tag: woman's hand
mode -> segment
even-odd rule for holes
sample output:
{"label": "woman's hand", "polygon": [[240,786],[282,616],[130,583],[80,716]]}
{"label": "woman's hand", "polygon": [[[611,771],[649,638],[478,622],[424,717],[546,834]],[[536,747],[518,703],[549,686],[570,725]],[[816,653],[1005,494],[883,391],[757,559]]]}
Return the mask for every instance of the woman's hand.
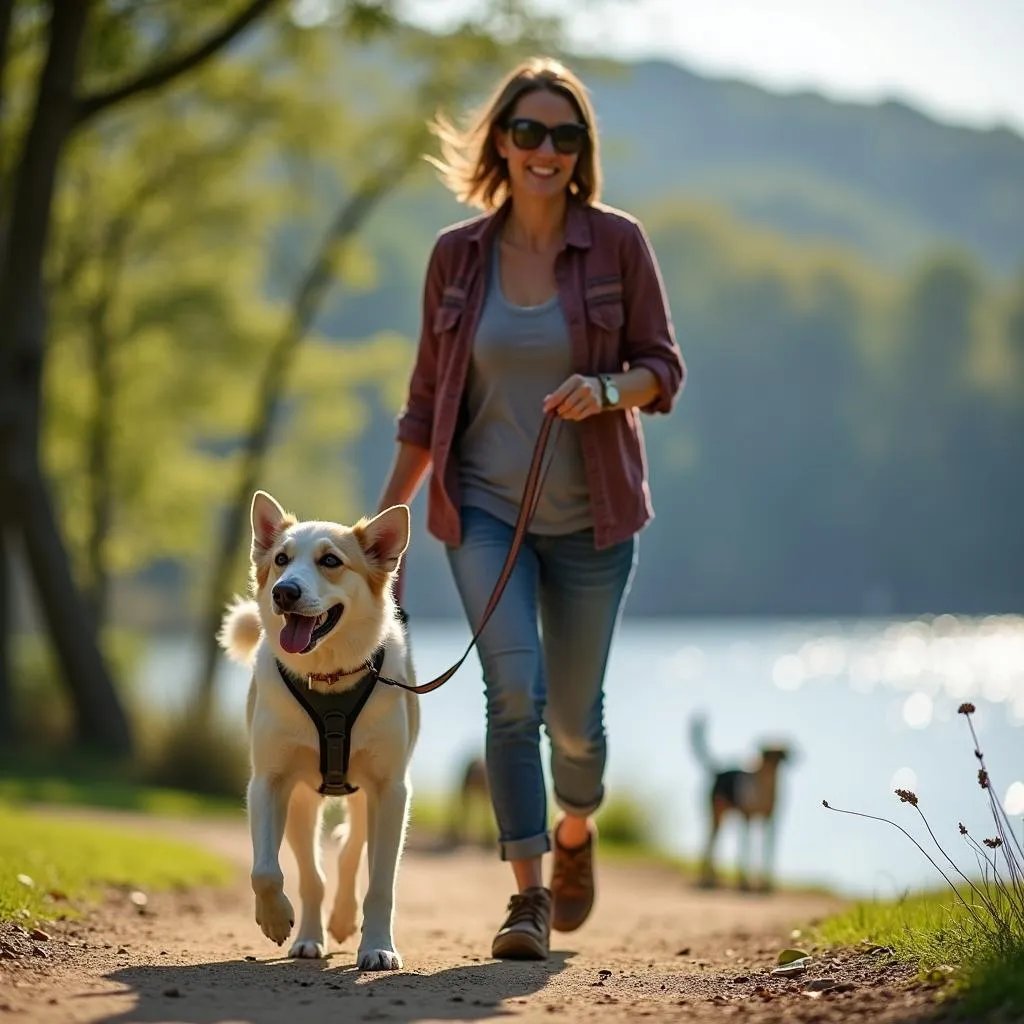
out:
{"label": "woman's hand", "polygon": [[573,374],[551,394],[545,398],[543,408],[545,413],[554,410],[560,418],[573,421],[583,420],[602,411],[602,393],[599,379],[578,374]]}

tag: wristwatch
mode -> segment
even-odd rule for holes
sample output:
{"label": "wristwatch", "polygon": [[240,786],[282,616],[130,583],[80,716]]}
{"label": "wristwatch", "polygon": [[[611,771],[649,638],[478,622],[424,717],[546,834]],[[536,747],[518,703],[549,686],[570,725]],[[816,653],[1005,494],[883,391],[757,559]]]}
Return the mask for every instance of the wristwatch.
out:
{"label": "wristwatch", "polygon": [[600,383],[602,395],[602,408],[608,409],[616,406],[621,398],[617,387],[609,374],[600,374],[598,377]]}

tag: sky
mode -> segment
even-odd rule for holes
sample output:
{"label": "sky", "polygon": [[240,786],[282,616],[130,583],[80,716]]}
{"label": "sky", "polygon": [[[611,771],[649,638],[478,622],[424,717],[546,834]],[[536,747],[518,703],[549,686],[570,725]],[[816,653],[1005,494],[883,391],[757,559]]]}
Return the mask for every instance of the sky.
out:
{"label": "sky", "polygon": [[[1024,0],[535,0],[538,7],[564,15],[571,40],[580,51],[623,57],[664,57],[712,77],[737,78],[783,92],[809,89],[838,100],[873,102],[899,99],[942,121],[979,127],[1006,126],[1024,136]],[[418,21],[437,26],[476,5],[480,0],[405,0],[404,8]]]}

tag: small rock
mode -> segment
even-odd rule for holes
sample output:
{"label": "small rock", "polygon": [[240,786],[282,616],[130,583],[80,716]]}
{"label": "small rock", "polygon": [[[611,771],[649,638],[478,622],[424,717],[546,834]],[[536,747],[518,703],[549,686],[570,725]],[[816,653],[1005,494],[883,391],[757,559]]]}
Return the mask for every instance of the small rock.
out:
{"label": "small rock", "polygon": [[47,958],[48,955],[45,950],[37,946],[33,948],[33,955],[40,958]]}
{"label": "small rock", "polygon": [[172,998],[180,998],[182,995],[181,991],[176,987],[170,987],[166,989],[162,993],[165,997]]}
{"label": "small rock", "polygon": [[602,969],[598,971],[598,978],[605,979],[611,977],[612,971],[608,969]]}
{"label": "small rock", "polygon": [[245,961],[251,962],[255,962],[258,958],[254,955],[249,954],[244,957]]}
{"label": "small rock", "polygon": [[686,956],[690,955],[691,951],[691,947],[684,947],[676,952],[675,956]]}
{"label": "small rock", "polygon": [[740,984],[745,983],[750,981],[749,976],[745,975],[738,975],[732,978],[732,984]]}
{"label": "small rock", "polygon": [[790,977],[801,974],[807,970],[811,963],[811,956],[806,958],[795,960],[783,966],[774,968],[771,973],[777,976]]}
{"label": "small rock", "polygon": [[129,898],[132,904],[141,911],[148,905],[148,897],[144,892],[137,890],[131,892]]}
{"label": "small rock", "polygon": [[35,885],[34,880],[29,876],[25,874],[17,874],[17,881],[22,885],[28,888],[33,888]]}
{"label": "small rock", "polygon": [[805,987],[804,991],[811,992],[821,992],[829,990],[836,987],[837,983],[834,978],[826,977],[811,979]]}
{"label": "small rock", "polygon": [[51,935],[39,928],[34,928],[29,933],[29,937],[37,941],[49,941]]}

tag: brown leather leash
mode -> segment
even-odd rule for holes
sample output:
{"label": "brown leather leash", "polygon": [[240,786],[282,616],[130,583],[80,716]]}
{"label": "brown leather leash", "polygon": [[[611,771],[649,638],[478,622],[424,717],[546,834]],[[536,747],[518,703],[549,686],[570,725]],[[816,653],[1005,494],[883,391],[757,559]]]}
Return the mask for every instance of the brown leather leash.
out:
{"label": "brown leather leash", "polygon": [[544,460],[553,426],[560,423],[555,412],[549,412],[545,416],[538,434],[525,483],[511,545],[503,566],[478,626],[466,650],[457,662],[440,675],[429,682],[415,686],[382,676],[377,676],[380,682],[399,687],[417,694],[425,694],[437,689],[450,679],[460,668],[475,646],[483,630],[497,606],[512,572],[527,529],[536,509],[550,462],[545,467]]}

